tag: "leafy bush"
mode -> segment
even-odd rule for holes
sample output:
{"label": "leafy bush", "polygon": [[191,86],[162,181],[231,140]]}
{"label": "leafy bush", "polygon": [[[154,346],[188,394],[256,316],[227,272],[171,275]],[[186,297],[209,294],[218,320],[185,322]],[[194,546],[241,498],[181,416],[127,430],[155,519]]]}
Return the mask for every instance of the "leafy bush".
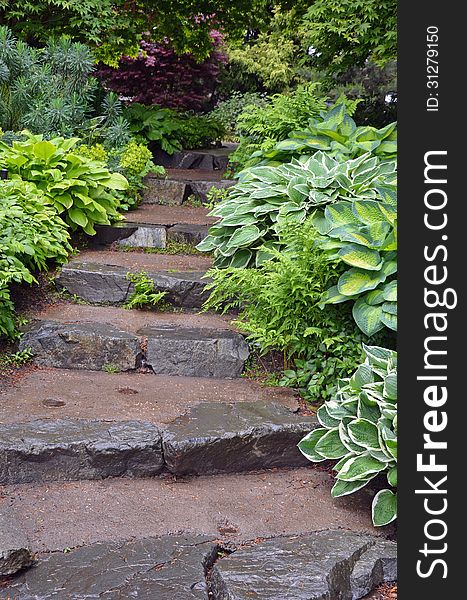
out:
{"label": "leafy bush", "polygon": [[45,197],[73,230],[81,228],[89,235],[95,234],[94,224],[109,224],[111,219],[118,219],[119,200],[114,196],[114,191],[128,189],[128,181],[120,173],[111,173],[102,162],[89,160],[72,151],[79,140],[76,138],[66,139],[59,137],[46,142],[41,135],[34,135],[26,133],[26,141],[15,141],[11,147],[0,141],[0,167],[8,170],[9,175],[12,179],[32,182],[43,192]]}
{"label": "leafy bush", "polygon": [[319,150],[342,160],[355,158],[365,153],[369,152],[382,160],[395,159],[397,154],[397,141],[396,122],[392,123],[381,129],[368,126],[362,126],[358,127],[349,114],[344,104],[339,103],[327,113],[323,112],[318,117],[310,119],[306,127],[300,131],[289,131],[290,135],[269,149],[259,150],[252,154],[248,164],[277,165],[288,162],[303,155],[310,155]]}
{"label": "leafy bush", "polygon": [[240,137],[240,145],[231,157],[231,162],[238,170],[249,165],[248,160],[255,151],[271,149],[277,142],[286,138],[292,131],[306,127],[310,118],[317,115],[326,108],[325,99],[320,96],[317,84],[309,84],[300,87],[290,95],[278,94],[271,97],[267,103],[247,105],[238,119],[237,132]]}
{"label": "leafy bush", "polygon": [[390,488],[379,491],[373,499],[372,512],[374,526],[385,526],[397,517],[397,498],[391,488],[397,487],[397,353],[384,348],[363,346],[366,359],[349,379],[339,382],[339,389],[335,398],[324,403],[317,414],[321,427],[308,434],[298,445],[302,453],[312,462],[321,462],[325,460],[338,460],[334,467],[336,474],[336,481],[331,493],[334,498],[350,494],[362,488],[379,475],[385,475]]}
{"label": "leafy bush", "polygon": [[361,343],[369,339],[358,331],[352,318],[350,307],[331,307],[321,310],[319,306],[323,291],[336,282],[342,270],[338,261],[330,262],[316,243],[318,234],[309,220],[301,225],[288,225],[281,236],[282,252],[272,251],[269,260],[257,269],[232,268],[226,269],[213,269],[207,273],[213,280],[206,288],[212,292],[204,307],[224,311],[234,308],[240,311],[235,323],[261,351],[280,350],[288,357],[301,357],[296,360],[297,371],[286,370],[283,383],[301,388],[307,388],[305,398],[315,401],[326,397],[335,392],[336,378],[348,376],[362,358]]}
{"label": "leafy bush", "polygon": [[105,87],[136,102],[148,105],[156,104],[166,108],[201,111],[209,108],[213,92],[218,82],[221,65],[226,62],[226,57],[222,49],[222,37],[214,30],[211,34],[212,46],[210,56],[200,63],[190,54],[176,54],[168,41],[157,43],[142,41],[140,45],[140,52],[136,58],[126,57],[121,58],[117,69],[103,66],[98,70],[98,77],[105,83]]}
{"label": "leafy bush", "polygon": [[166,295],[166,292],[156,292],[154,282],[144,271],[139,273],[127,273],[126,279],[132,283],[135,289],[128,299],[125,304],[125,308],[130,309],[136,308],[153,307],[158,306]]}
{"label": "leafy bush", "polygon": [[342,200],[351,200],[356,198],[373,200],[379,197],[382,188],[394,189],[395,175],[395,165],[393,161],[379,163],[368,154],[350,161],[340,162],[319,151],[313,156],[275,167],[269,166],[247,169],[242,173],[238,184],[229,189],[228,195],[210,214],[221,220],[209,230],[209,235],[196,247],[203,251],[214,251],[215,267],[246,267],[260,264],[269,255],[259,248],[265,244],[270,248],[279,247],[278,234],[285,221],[304,222],[308,214],[318,208]]}
{"label": "leafy bush", "polygon": [[237,126],[240,115],[245,111],[246,107],[251,106],[264,106],[268,103],[264,94],[234,91],[227,99],[218,102],[216,106],[209,114],[223,125],[230,139],[237,139]]}
{"label": "leafy bush", "polygon": [[124,112],[130,123],[130,129],[136,137],[152,143],[166,152],[171,154],[184,148],[191,149],[206,147],[221,141],[225,132],[224,127],[215,119],[209,116],[183,115],[169,109],[160,107],[156,105],[150,106],[135,103],[128,106]]}
{"label": "leafy bush", "polygon": [[94,57],[88,48],[82,44],[72,42],[66,38],[50,41],[41,49],[29,47],[26,43],[17,41],[6,26],[0,26],[0,126],[6,131],[16,131],[26,128],[47,138],[61,135],[68,137],[77,133],[81,136],[91,136],[94,141],[98,138],[104,138],[111,146],[128,142],[127,124],[121,118],[121,104],[115,94],[106,95],[98,111],[99,115],[91,118],[95,112],[95,97],[98,85],[96,80],[91,76],[94,70]]}
{"label": "leafy bush", "polygon": [[348,268],[340,276],[336,285],[331,287],[323,296],[321,305],[335,304],[351,300],[353,304],[353,315],[357,324],[365,334],[371,336],[385,326],[393,330],[397,330],[397,282],[396,278],[397,264],[397,209],[395,196],[385,193],[382,201],[358,199],[351,203],[339,202],[325,208],[324,213],[315,215],[313,222],[324,238],[319,245],[328,254],[330,261],[341,260]]}
{"label": "leafy bush", "polygon": [[177,133],[177,137],[181,145],[185,149],[195,149],[206,148],[215,144],[220,144],[225,135],[225,128],[221,122],[211,115],[203,115],[199,116],[193,115],[180,120],[179,129]]}
{"label": "leafy bush", "polygon": [[65,262],[70,251],[69,236],[66,225],[58,215],[45,196],[34,184],[16,180],[0,180],[0,336],[15,337],[16,331],[14,308],[9,289],[10,283],[31,283],[35,281],[33,271],[47,269],[48,261]]}

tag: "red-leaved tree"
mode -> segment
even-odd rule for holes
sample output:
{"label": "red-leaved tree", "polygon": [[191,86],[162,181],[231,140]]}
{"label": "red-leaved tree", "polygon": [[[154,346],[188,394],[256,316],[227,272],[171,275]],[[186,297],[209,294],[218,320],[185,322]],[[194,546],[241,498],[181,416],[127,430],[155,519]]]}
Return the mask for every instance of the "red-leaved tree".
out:
{"label": "red-leaved tree", "polygon": [[212,96],[219,79],[221,65],[227,63],[227,57],[223,49],[222,35],[216,31],[211,31],[213,49],[209,58],[202,62],[197,62],[191,54],[177,55],[171,47],[169,41],[161,43],[141,42],[141,50],[138,58],[123,57],[120,61],[118,69],[102,66],[97,70],[97,75],[106,87],[133,102],[139,102],[146,105],[157,104],[164,107],[182,110],[202,111],[209,108]]}

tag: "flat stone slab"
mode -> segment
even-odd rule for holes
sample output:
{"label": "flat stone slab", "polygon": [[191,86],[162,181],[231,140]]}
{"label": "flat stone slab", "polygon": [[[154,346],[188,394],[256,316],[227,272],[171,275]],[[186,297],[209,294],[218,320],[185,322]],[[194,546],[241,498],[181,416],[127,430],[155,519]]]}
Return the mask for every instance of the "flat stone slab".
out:
{"label": "flat stone slab", "polygon": [[170,227],[179,224],[187,224],[210,225],[216,223],[219,219],[208,215],[209,209],[202,206],[176,205],[170,206],[155,204],[147,204],[143,203],[135,210],[128,213],[128,221],[135,223],[159,225]]}
{"label": "flat stone slab", "polygon": [[[71,264],[63,267],[56,281],[57,285],[70,293],[92,303],[123,304],[134,291],[134,285],[127,280],[128,269],[124,267],[103,265],[98,263],[80,263],[75,261]],[[203,277],[205,272],[176,272],[163,271],[156,273],[147,273],[148,277],[155,283],[155,290],[166,293],[164,300],[176,306],[188,308],[200,308],[210,295],[205,289],[207,282]]]}
{"label": "flat stone slab", "polygon": [[81,600],[85,599],[127,600],[134,597],[140,600],[207,600],[207,588],[204,571],[214,561],[217,546],[203,537],[166,536],[162,538],[152,538],[128,542],[100,543],[72,550],[67,553],[59,552],[42,555],[39,565],[16,578],[5,588],[11,597],[23,600]]}
{"label": "flat stone slab", "polygon": [[163,467],[163,461],[160,431],[155,425],[138,421],[116,422],[66,419],[68,420],[39,420],[0,426],[0,483],[4,484],[89,479],[100,479],[110,477],[144,477],[159,474]]}
{"label": "flat stone slab", "polygon": [[34,359],[36,364],[50,367],[95,370],[102,370],[108,366],[112,366],[115,370],[124,371],[134,370],[139,366],[142,355],[139,338],[132,334],[104,323],[66,323],[54,321],[44,320],[31,322],[25,329],[19,345],[20,350],[31,349],[34,354]]}
{"label": "flat stone slab", "polygon": [[208,196],[212,189],[223,190],[235,185],[236,182],[231,180],[223,179],[223,180],[212,182],[214,181],[190,181],[189,186],[190,194],[194,195],[197,198],[204,202],[208,201]]}
{"label": "flat stone slab", "polygon": [[187,199],[190,194],[190,190],[187,184],[182,181],[156,178],[150,175],[147,175],[144,180],[145,189],[143,191],[143,202],[151,204],[176,205],[180,205]]}
{"label": "flat stone slab", "polygon": [[12,575],[22,570],[30,567],[35,561],[33,553],[30,549],[28,540],[18,520],[4,500],[0,500],[0,577]]}
{"label": "flat stone slab", "polygon": [[209,474],[286,467],[299,467],[307,465],[307,461],[296,448],[302,437],[318,426],[316,418],[296,415],[282,405],[265,401],[226,404],[210,403],[202,403],[164,429],[163,438],[163,449],[166,466],[169,471],[178,474]]}
{"label": "flat stone slab", "polygon": [[147,327],[139,330],[138,334],[147,339],[146,362],[156,374],[179,375],[197,377],[231,378],[240,376],[249,355],[249,348],[242,335],[232,331],[182,327],[166,325],[167,326]]}
{"label": "flat stone slab", "polygon": [[317,532],[302,536],[275,538],[242,548],[215,563],[210,576],[211,593],[214,600],[248,600],[252,598],[259,600],[358,600],[382,583],[396,580],[396,544],[370,536],[342,530]]}
{"label": "flat stone slab", "polygon": [[104,225],[96,226],[96,234],[88,238],[91,245],[95,247],[104,246],[116,243],[116,244],[124,247],[159,248],[165,248],[166,244],[166,226],[149,223],[143,223],[128,221],[108,225]]}
{"label": "flat stone slab", "polygon": [[35,368],[26,373],[14,384],[0,394],[0,423],[16,423],[20,414],[22,422],[39,419],[107,419],[111,417],[113,421],[140,420],[160,425],[166,425],[202,402],[220,403],[268,401],[278,403],[292,411],[298,411],[299,403],[294,391],[290,388],[265,386],[253,380],[246,378],[219,381],[211,378],[176,377],[133,372],[110,373],[93,371]]}

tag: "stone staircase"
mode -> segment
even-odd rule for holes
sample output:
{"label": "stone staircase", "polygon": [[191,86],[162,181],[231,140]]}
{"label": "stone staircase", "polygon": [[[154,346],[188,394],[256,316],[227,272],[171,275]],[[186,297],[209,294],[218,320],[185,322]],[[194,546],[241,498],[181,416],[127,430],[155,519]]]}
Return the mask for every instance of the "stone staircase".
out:
{"label": "stone staircase", "polygon": [[[133,248],[163,248],[169,239],[195,244],[210,223],[205,210],[176,203],[162,204],[155,187],[149,187],[150,198],[121,225],[100,227],[92,247],[71,260],[57,277],[57,285],[75,299],[32,311],[19,348],[33,350],[35,367],[0,398],[0,515],[0,580],[0,597],[27,600],[79,600],[89,598],[157,600],[216,600],[257,598],[261,600],[355,600],[363,597],[382,582],[395,579],[395,545],[376,535],[369,521],[369,495],[331,500],[331,477],[327,471],[311,466],[295,447],[300,438],[318,425],[314,415],[304,414],[292,390],[265,387],[241,376],[250,352],[244,337],[230,325],[230,317],[198,312],[206,297],[204,276],[211,259],[198,255],[173,255],[137,251]],[[145,271],[173,308],[164,312],[122,309],[133,289],[125,274]],[[177,167],[215,165],[216,155],[177,158]],[[181,171],[171,180],[188,186],[188,175]],[[214,170],[209,180],[192,175],[194,181],[218,181]],[[26,570],[35,559],[28,547],[39,552],[37,565]],[[11,529],[22,533],[12,540]]]}

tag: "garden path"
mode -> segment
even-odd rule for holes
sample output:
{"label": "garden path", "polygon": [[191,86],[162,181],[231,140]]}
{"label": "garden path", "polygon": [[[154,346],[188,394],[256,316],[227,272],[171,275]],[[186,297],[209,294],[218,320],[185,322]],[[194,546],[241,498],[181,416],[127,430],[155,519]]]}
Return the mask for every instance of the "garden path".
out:
{"label": "garden path", "polygon": [[[56,281],[68,298],[43,310],[33,310],[20,347],[33,349],[35,366],[15,387],[0,395],[0,510],[7,526],[0,534],[0,583],[0,598],[79,600],[86,598],[158,600],[228,599],[289,600],[354,600],[362,598],[384,581],[395,580],[395,546],[371,527],[368,491],[334,501],[330,496],[331,476],[326,469],[310,465],[296,448],[297,441],[317,425],[315,417],[302,411],[292,390],[267,387],[242,376],[250,351],[242,335],[231,326],[229,317],[198,312],[206,296],[204,275],[211,261],[190,249],[204,237],[212,220],[203,206],[209,186],[224,187],[219,152],[175,157],[167,181],[149,178],[144,203],[121,225],[100,227],[91,248],[82,252],[63,268]],[[123,309],[134,288],[125,274],[145,271],[171,307],[162,312]],[[32,569],[30,547],[39,554]]]}

